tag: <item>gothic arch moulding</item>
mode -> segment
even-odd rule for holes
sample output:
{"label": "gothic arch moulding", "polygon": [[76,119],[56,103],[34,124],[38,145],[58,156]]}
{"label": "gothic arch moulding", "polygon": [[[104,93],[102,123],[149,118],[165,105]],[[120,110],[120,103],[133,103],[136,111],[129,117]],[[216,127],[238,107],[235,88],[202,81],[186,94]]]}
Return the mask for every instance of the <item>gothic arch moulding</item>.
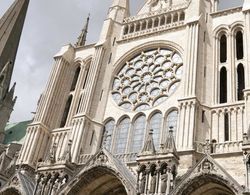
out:
{"label": "gothic arch moulding", "polygon": [[174,194],[183,195],[197,195],[201,194],[206,195],[218,194],[222,193],[226,195],[238,195],[239,191],[235,188],[235,184],[230,182],[231,181],[227,180],[221,176],[213,173],[209,173],[203,174],[205,173],[199,173],[194,176],[189,178],[187,182],[183,183],[183,185],[179,186],[177,192],[176,190]]}
{"label": "gothic arch moulding", "polygon": [[[143,51],[148,50],[155,48],[160,48],[158,47],[167,48],[173,50],[174,50],[180,54],[183,58],[184,50],[180,45],[179,45],[173,42],[164,40],[160,40],[156,41],[152,41],[145,43],[139,45],[131,49],[127,52],[123,52],[126,53],[118,59],[114,64],[114,68],[113,75],[117,73],[122,67],[126,61],[132,58],[138,54]],[[112,84],[112,81],[111,82]]]}
{"label": "gothic arch moulding", "polygon": [[79,194],[90,195],[102,195],[106,194],[115,195],[119,194],[120,195],[135,195],[135,185],[136,181],[134,177],[125,166],[121,165],[106,149],[102,149],[95,155],[84,165],[80,171],[78,170],[79,173],[74,176],[69,184],[63,188],[60,194],[69,195],[75,195]]}

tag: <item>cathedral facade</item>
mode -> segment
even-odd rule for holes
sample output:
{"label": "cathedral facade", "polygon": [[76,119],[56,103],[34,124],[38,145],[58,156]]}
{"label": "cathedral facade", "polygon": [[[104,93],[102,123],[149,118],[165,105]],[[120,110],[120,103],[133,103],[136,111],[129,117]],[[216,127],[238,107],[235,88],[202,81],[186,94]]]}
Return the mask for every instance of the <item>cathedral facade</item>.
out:
{"label": "cathedral facade", "polygon": [[219,0],[148,0],[135,16],[129,16],[129,0],[113,0],[104,23],[98,42],[91,45],[85,45],[89,18],[76,44],[63,46],[54,57],[55,61],[46,87],[40,99],[34,121],[28,126],[25,140],[16,162],[16,171],[5,184],[1,190],[1,194],[26,194],[53,195],[57,194],[108,195],[166,195],[237,195],[250,194],[250,76],[250,48],[249,44],[250,30],[250,0],[245,0],[242,6],[219,11],[218,6]]}

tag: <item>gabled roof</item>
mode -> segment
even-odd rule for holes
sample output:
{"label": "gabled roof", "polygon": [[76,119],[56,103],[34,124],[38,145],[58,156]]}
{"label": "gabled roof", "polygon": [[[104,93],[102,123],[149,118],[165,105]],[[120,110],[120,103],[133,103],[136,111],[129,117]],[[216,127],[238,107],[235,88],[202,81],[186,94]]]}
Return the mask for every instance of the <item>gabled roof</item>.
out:
{"label": "gabled roof", "polygon": [[26,135],[26,129],[29,123],[31,123],[31,120],[27,121],[23,121],[18,123],[15,123],[7,124],[5,128],[5,135],[4,144],[9,144],[13,142],[20,143],[18,144],[23,144],[25,135]]}

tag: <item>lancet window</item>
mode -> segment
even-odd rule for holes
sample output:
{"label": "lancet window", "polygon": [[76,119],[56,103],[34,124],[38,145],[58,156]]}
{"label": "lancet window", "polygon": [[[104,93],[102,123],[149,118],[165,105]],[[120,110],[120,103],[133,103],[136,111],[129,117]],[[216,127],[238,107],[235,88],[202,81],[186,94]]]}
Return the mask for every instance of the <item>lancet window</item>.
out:
{"label": "lancet window", "polygon": [[144,139],[146,123],[146,117],[144,115],[140,115],[142,116],[137,117],[135,121],[134,121],[132,133],[131,139],[130,152],[135,153],[137,153],[141,151]]}
{"label": "lancet window", "polygon": [[161,129],[162,119],[162,115],[159,111],[158,113],[155,113],[150,119],[150,123],[149,121],[150,127],[150,129],[153,129],[153,138],[156,150],[157,149],[159,149],[160,145],[160,141]]}
{"label": "lancet window", "polygon": [[227,71],[225,67],[223,67],[222,69],[221,67],[220,76],[220,103],[226,103],[227,101]]}
{"label": "lancet window", "polygon": [[102,145],[104,148],[110,151],[111,149],[112,139],[113,133],[115,126],[115,121],[112,119],[108,121],[104,126],[103,134]]}
{"label": "lancet window", "polygon": [[116,132],[115,144],[115,148],[114,150],[115,154],[122,154],[126,152],[126,148],[128,139],[128,134],[130,126],[130,119],[127,117],[120,121],[120,122],[117,127]]}
{"label": "lancet window", "polygon": [[169,129],[172,128],[173,132],[173,136],[175,139],[176,135],[177,128],[178,116],[178,111],[176,110],[171,111],[167,116],[166,123],[166,127],[167,133]]}

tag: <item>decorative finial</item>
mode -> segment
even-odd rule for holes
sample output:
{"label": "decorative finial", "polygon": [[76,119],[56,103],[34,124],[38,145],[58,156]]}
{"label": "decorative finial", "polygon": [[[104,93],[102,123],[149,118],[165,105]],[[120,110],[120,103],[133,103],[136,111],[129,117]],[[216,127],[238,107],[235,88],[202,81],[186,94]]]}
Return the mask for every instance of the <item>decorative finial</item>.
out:
{"label": "decorative finial", "polygon": [[150,129],[148,135],[148,136],[145,143],[143,148],[141,152],[141,155],[152,155],[156,153],[156,152],[153,139],[153,129]]}
{"label": "decorative finial", "polygon": [[78,40],[76,44],[75,45],[76,47],[80,47],[85,45],[88,31],[88,27],[90,18],[90,13],[87,18],[86,24],[85,25],[79,37],[78,36]]}

